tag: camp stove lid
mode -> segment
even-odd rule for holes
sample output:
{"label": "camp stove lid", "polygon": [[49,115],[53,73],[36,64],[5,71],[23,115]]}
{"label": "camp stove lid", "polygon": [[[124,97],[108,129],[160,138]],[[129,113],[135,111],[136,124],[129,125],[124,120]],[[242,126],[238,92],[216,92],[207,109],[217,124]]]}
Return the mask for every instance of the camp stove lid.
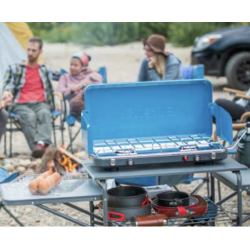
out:
{"label": "camp stove lid", "polygon": [[196,80],[185,80],[144,82],[108,84],[99,84],[89,85],[85,90],[85,109],[82,113],[82,132],[83,144],[89,154],[93,154],[95,144],[110,140],[137,138],[155,138],[165,136],[199,135],[204,136],[211,137],[212,133],[212,110],[216,113],[213,108],[212,99],[212,86],[211,82],[205,79]]}

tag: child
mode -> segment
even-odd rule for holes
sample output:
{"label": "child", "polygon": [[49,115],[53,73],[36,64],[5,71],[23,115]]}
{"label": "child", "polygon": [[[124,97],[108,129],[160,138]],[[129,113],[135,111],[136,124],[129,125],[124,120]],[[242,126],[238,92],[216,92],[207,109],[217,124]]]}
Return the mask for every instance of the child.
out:
{"label": "child", "polygon": [[69,101],[70,105],[70,113],[79,119],[81,115],[81,111],[85,108],[84,103],[84,90],[88,85],[98,83],[102,83],[102,76],[92,70],[88,67],[91,57],[84,53],[80,55],[76,55],[72,56],[70,66],[70,73],[64,74],[59,79],[58,91],[62,93]]}

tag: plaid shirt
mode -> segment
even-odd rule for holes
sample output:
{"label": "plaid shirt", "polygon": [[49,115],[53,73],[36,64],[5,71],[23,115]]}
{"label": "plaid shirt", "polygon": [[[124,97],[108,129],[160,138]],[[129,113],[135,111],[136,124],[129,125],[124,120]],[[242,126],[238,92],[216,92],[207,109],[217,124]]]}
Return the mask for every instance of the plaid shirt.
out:
{"label": "plaid shirt", "polygon": [[[24,86],[25,82],[25,78],[26,68],[24,64],[15,64],[9,66],[6,72],[3,87],[3,91],[8,91],[12,92],[14,99],[14,103],[17,103],[20,96],[21,88]],[[39,74],[41,78],[45,92],[45,101],[50,107],[52,111],[55,108],[53,94],[52,80],[54,79],[54,80],[58,79],[58,75],[57,73],[52,71],[48,66],[44,65],[39,65]]]}

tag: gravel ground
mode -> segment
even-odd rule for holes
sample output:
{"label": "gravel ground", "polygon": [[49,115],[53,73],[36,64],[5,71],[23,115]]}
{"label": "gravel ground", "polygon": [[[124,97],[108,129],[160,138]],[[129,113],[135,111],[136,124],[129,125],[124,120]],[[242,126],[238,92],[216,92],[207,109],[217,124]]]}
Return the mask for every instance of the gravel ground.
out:
{"label": "gravel ground", "polygon": [[[63,68],[68,70],[70,57],[74,53],[83,50],[90,54],[92,58],[91,66],[94,70],[103,65],[107,66],[108,76],[108,82],[132,82],[136,80],[140,65],[141,60],[143,57],[143,51],[140,43],[131,43],[124,45],[109,47],[110,46],[85,48],[69,44],[45,44],[43,58],[45,62],[55,69]],[[33,206],[16,206],[12,207],[8,207],[13,214],[23,223],[27,226],[73,226],[74,224]],[[30,152],[22,133],[15,133],[14,142],[14,148],[15,158],[2,160],[0,164],[10,171],[18,171],[22,173],[26,172],[33,173],[33,166],[39,162],[30,159]],[[225,93],[221,90],[226,86],[226,78],[220,78],[208,77],[213,84],[214,88],[214,100],[220,97],[227,98],[231,98]],[[86,222],[90,221],[88,217],[63,205],[50,204],[50,207],[56,210],[69,215],[76,219]],[[190,64],[190,59],[191,47],[185,48],[175,48],[168,44],[168,50],[177,55],[182,61],[186,65]],[[0,226],[17,226],[16,222],[2,209],[0,211]],[[227,202],[225,208],[230,211],[236,212],[236,197]],[[243,193],[243,209],[247,212],[250,205],[250,197]],[[198,184],[197,180],[190,185],[180,185],[180,189],[184,191],[189,192]],[[222,185],[222,195],[224,196],[230,193],[230,189]],[[86,209],[88,208],[88,202],[80,202],[76,205]],[[80,135],[77,139],[75,146],[77,148],[81,148],[81,139]],[[204,188],[198,193],[206,197],[206,189]],[[228,226],[232,223],[222,222],[217,226]],[[67,134],[65,132],[65,145],[70,141]],[[0,148],[0,152],[3,152],[3,141]],[[53,85],[56,89],[57,82]],[[245,223],[246,227],[250,223]],[[78,124],[75,129],[77,129]],[[58,133],[58,138],[60,138]]]}

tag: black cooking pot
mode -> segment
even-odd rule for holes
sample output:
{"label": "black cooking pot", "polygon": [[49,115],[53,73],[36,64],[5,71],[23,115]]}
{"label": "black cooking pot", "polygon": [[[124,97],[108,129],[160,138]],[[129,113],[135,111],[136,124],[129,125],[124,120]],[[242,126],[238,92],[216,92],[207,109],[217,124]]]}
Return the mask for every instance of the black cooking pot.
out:
{"label": "black cooking pot", "polygon": [[122,187],[117,187],[110,189],[107,191],[108,197],[108,206],[111,207],[119,208],[132,207],[137,207],[144,206],[148,204],[148,198],[146,190],[143,188],[135,186],[126,186]]}
{"label": "black cooking pot", "polygon": [[156,197],[158,200],[158,204],[161,206],[171,207],[184,206],[189,206],[190,198],[188,194],[184,192],[178,192],[172,191],[174,192],[165,192],[157,194]]}
{"label": "black cooking pot", "polygon": [[131,220],[133,217],[138,216],[143,216],[150,215],[151,213],[151,202],[148,203],[148,204],[144,206],[134,207],[128,207],[120,208],[108,207],[108,219],[111,220],[116,221],[120,221]]}

